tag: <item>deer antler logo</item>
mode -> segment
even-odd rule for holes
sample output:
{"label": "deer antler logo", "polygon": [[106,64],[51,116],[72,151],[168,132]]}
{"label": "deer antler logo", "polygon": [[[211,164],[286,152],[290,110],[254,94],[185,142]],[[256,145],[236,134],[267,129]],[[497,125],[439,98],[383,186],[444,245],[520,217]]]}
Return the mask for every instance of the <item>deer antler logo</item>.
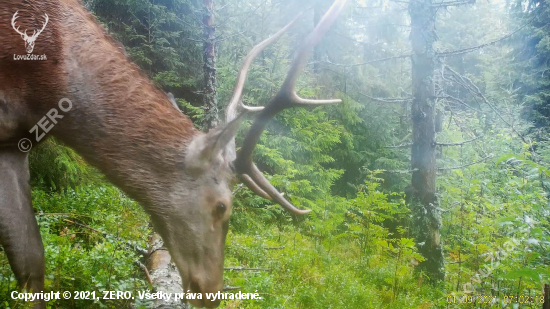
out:
{"label": "deer antler logo", "polygon": [[37,32],[34,29],[32,36],[29,37],[26,33],[27,29],[23,32],[19,31],[19,27],[18,25],[16,29],[16,19],[20,16],[17,16],[18,12],[18,10],[13,16],[11,23],[12,26],[15,31],[21,35],[25,42],[25,46],[27,53],[31,54],[34,48],[35,42],[35,41],[38,36],[43,31],[46,26],[48,22],[49,18],[47,14],[43,14],[45,15],[45,21],[43,25],[42,29]]}

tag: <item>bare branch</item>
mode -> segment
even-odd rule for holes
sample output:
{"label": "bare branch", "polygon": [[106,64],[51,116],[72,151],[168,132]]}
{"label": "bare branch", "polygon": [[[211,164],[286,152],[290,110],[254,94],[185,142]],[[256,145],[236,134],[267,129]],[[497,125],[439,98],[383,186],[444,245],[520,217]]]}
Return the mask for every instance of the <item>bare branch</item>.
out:
{"label": "bare branch", "polygon": [[472,110],[477,112],[482,113],[482,111],[471,106],[460,99],[457,98],[450,95],[445,95],[443,96],[438,96],[437,98],[446,100],[450,100],[454,102],[458,103]]}
{"label": "bare branch", "polygon": [[[437,171],[453,170],[458,169],[462,169],[466,167],[481,163],[490,159],[494,157],[495,156],[491,155],[478,160],[461,166],[451,167],[441,167],[437,168]],[[414,169],[410,170],[384,170],[384,172],[400,174],[407,174],[415,172],[419,170],[420,169]]]}
{"label": "bare branch", "polygon": [[459,55],[462,54],[471,52],[485,47],[490,46],[505,40],[519,32],[527,26],[533,21],[534,17],[514,31],[498,39],[479,45],[463,49],[453,51],[443,52],[438,53],[438,56],[442,57]]}
{"label": "bare branch", "polygon": [[396,149],[403,148],[408,148],[412,146],[412,143],[406,143],[408,144],[404,144],[393,146],[385,146],[384,148]]}
{"label": "bare branch", "polygon": [[514,126],[505,119],[503,117],[493,104],[489,102],[489,101],[483,94],[479,88],[467,77],[461,75],[449,67],[447,65],[446,67],[454,76],[459,78],[466,83],[466,89],[481,98],[497,115],[505,124],[511,128],[514,133],[516,133],[525,144],[530,145],[531,150],[533,150],[531,142],[526,139],[520,132],[516,130]]}
{"label": "bare branch", "polygon": [[468,143],[473,142],[482,137],[480,136],[479,136],[472,139],[466,141],[453,143],[435,143],[439,146],[460,146]]}
{"label": "bare branch", "polygon": [[489,155],[489,156],[483,158],[477,161],[471,162],[471,163],[460,166],[452,167],[441,167],[437,169],[438,171],[451,170],[462,169],[476,164],[481,163],[490,159],[494,157],[493,155]]}
{"label": "bare branch", "polygon": [[149,284],[152,286],[153,286],[153,282],[148,269],[146,266],[147,265],[142,264],[140,261],[136,261],[136,264],[143,270],[145,274]]}
{"label": "bare branch", "polygon": [[[466,144],[477,140],[482,137],[480,136],[473,139],[462,142],[450,143],[442,143],[436,142],[436,145],[441,146],[458,146]],[[407,148],[411,147],[412,145],[412,143],[408,143],[399,145],[391,146],[385,146],[384,148],[394,149]]]}
{"label": "bare branch", "polygon": [[350,67],[361,66],[378,62],[381,62],[389,60],[407,58],[409,58],[413,55],[409,53],[410,54],[406,54],[395,56],[377,59],[364,62],[355,64],[344,64],[334,63],[329,60],[318,61],[314,62],[310,62],[309,64],[321,63],[325,63],[336,66],[345,67]]}
{"label": "bare branch", "polygon": [[419,169],[414,169],[410,170],[383,170],[383,172],[393,173],[400,174],[406,174],[413,173],[417,171],[419,171]]}
{"label": "bare branch", "polygon": [[437,3],[432,5],[431,7],[435,8],[439,8],[453,6],[457,6],[469,4],[475,4],[475,0],[466,0],[462,1],[450,1]]}
{"label": "bare branch", "polygon": [[359,94],[373,100],[386,103],[400,103],[409,102],[413,100],[412,98],[381,98],[373,97],[358,91]]}

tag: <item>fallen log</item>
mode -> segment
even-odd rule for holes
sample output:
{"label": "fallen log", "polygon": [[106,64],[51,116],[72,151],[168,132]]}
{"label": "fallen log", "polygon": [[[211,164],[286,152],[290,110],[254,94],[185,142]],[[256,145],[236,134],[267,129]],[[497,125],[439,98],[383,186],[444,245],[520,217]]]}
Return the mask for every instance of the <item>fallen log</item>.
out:
{"label": "fallen log", "polygon": [[[149,240],[149,251],[146,262],[146,266],[154,291],[161,291],[173,295],[176,293],[184,293],[181,284],[182,280],[175,264],[171,261],[171,257],[168,251],[164,246],[162,238],[158,234],[154,233]],[[153,305],[148,308],[157,309],[188,309],[188,305],[185,303],[180,303],[174,302],[173,297],[168,301],[161,299],[154,300]]]}
{"label": "fallen log", "polygon": [[[168,251],[164,246],[162,238],[158,234],[154,233],[149,240],[149,249],[147,250],[130,242],[87,225],[67,219],[62,220],[76,226],[90,230],[99,234],[106,238],[111,238],[116,240],[127,247],[132,249],[141,254],[145,259],[146,265],[138,261],[137,264],[144,272],[148,282],[152,287],[154,292],[160,291],[172,295],[184,293],[181,284],[181,278],[175,264],[171,262],[171,257]],[[147,307],[153,309],[189,309],[188,304],[181,302],[179,303],[174,301],[173,295],[170,300],[160,299],[154,300],[152,305]],[[66,214],[48,214],[55,215],[66,216]]]}

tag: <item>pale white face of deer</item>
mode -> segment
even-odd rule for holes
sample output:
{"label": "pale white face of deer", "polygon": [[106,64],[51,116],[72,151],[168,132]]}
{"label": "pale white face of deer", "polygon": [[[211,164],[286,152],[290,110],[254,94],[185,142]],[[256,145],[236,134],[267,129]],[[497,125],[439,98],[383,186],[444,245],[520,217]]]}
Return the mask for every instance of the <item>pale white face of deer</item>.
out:
{"label": "pale white face of deer", "polygon": [[184,191],[188,193],[178,198],[177,214],[168,219],[169,234],[168,244],[172,257],[182,277],[182,286],[185,292],[202,293],[202,300],[190,301],[196,307],[216,307],[220,302],[213,302],[208,300],[205,293],[216,293],[223,289],[223,269],[225,241],[229,225],[229,220],[232,210],[232,198],[230,180],[226,178],[227,170],[219,166],[203,174],[196,175],[191,184],[197,190]]}
{"label": "pale white face of deer", "polygon": [[162,236],[182,277],[182,287],[185,292],[202,293],[202,300],[188,300],[197,307],[218,307],[219,301],[208,300],[206,293],[216,293],[223,289],[223,267],[225,240],[228,231],[229,221],[232,210],[232,189],[235,178],[229,164],[222,155],[223,148],[231,138],[231,132],[221,128],[196,137],[188,147],[185,159],[185,168],[175,188],[170,189],[171,194],[169,198],[172,209],[168,210],[161,218],[156,220]]}

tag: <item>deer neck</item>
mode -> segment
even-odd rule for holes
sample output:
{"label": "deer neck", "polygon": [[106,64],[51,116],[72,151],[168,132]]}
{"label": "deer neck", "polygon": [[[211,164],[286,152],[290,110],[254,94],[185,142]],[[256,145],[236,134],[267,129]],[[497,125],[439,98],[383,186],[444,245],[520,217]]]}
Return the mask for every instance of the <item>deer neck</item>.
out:
{"label": "deer neck", "polygon": [[[165,197],[168,190],[181,180],[181,171],[184,167],[184,159],[186,148],[194,136],[202,133],[195,128],[189,118],[174,108],[164,92],[160,91],[136,65],[129,61],[118,43],[105,35],[103,30],[86,11],[79,14],[69,14],[69,19],[63,26],[68,36],[64,45],[63,69],[66,73],[67,93],[66,97],[73,102],[73,107],[55,128],[55,135],[75,150],[89,162],[103,172],[109,180],[145,206],[155,204]],[[83,10],[79,6],[76,10]]]}

